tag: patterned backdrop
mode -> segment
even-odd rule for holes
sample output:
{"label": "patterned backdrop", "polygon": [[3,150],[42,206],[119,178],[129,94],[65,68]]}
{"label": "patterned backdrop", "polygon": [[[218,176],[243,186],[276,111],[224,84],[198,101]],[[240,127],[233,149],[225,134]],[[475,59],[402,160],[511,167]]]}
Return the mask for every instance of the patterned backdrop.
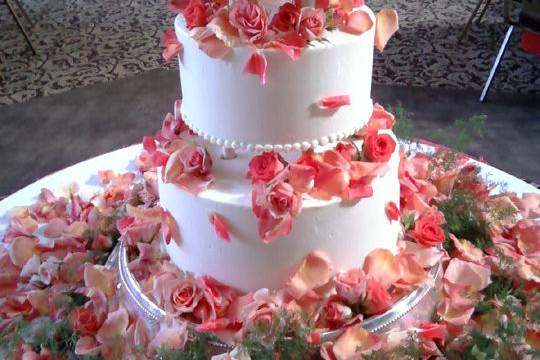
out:
{"label": "patterned backdrop", "polygon": [[[165,28],[172,25],[172,16],[166,9],[165,0],[21,0],[36,25],[31,30],[39,55],[32,55],[4,5],[0,2],[0,105],[21,102],[33,97],[59,93],[73,88],[116,79],[163,67],[175,68],[175,64],[165,65],[161,59],[161,34]],[[475,4],[472,0],[390,0],[368,0],[368,4],[375,10],[384,6],[396,8],[399,12],[401,29],[389,43],[384,53],[375,55],[374,82],[382,84],[480,89],[485,79],[507,27],[502,18],[502,0],[493,0],[481,24],[474,24],[461,45],[456,45],[456,40]],[[519,35],[515,34],[492,87],[499,91],[540,93],[540,59],[524,52],[519,47]]]}

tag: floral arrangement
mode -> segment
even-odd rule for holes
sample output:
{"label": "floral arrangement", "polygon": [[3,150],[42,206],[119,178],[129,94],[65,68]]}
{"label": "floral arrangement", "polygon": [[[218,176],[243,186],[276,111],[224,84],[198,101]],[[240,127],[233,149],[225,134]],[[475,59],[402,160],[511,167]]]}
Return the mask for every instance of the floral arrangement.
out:
{"label": "floral arrangement", "polygon": [[[371,253],[361,267],[331,276],[331,265],[325,255],[316,251],[308,255],[284,288],[276,291],[261,290],[243,294],[208,277],[196,277],[173,266],[160,246],[161,232],[168,239],[177,229],[167,214],[156,205],[156,165],[165,166],[169,159],[160,144],[174,144],[183,128],[173,115],[168,115],[160,132],[154,137],[145,138],[145,150],[137,160],[141,173],[116,174],[108,170],[98,173],[104,190],[85,200],[75,185],[57,194],[44,188],[34,205],[14,209],[0,249],[0,357],[18,359],[99,358],[217,359],[339,359],[375,358],[404,359],[431,358],[537,358],[540,354],[540,263],[538,259],[540,238],[540,195],[536,192],[519,197],[511,193],[492,194],[494,186],[480,177],[478,167],[462,154],[441,148],[435,155],[402,154],[399,172],[401,187],[401,203],[387,206],[388,217],[401,222],[405,231],[398,255],[379,249]],[[414,324],[407,331],[373,334],[354,326],[367,317],[383,312],[405,294],[426,281],[426,270],[440,261],[443,267],[442,286],[437,308],[437,318],[434,322]],[[129,246],[129,268],[139,281],[144,292],[169,313],[154,332],[149,330],[142,319],[125,307],[116,286],[116,273],[106,262],[120,239]],[[203,151],[190,151],[191,156],[181,156],[184,167],[171,178],[190,177],[181,184],[206,183],[208,162]],[[248,175],[252,181],[268,181],[286,166],[276,154],[268,153],[266,160],[271,166],[250,166]],[[343,333],[335,341],[321,343],[319,332],[343,327]],[[235,345],[234,349],[223,354],[216,354],[215,339]],[[346,158],[352,151],[345,145],[339,155]],[[383,146],[374,146],[376,157],[384,153]],[[219,229],[220,216],[210,216]],[[173,145],[174,152],[185,148]]]}
{"label": "floral arrangement", "polygon": [[[294,2],[253,0],[237,0],[230,4],[221,0],[169,0],[169,7],[173,12],[182,14],[189,36],[195,40],[202,51],[212,58],[223,58],[229,54],[234,47],[248,47],[254,50],[244,67],[244,72],[259,76],[263,85],[266,80],[266,69],[267,63],[263,49],[272,49],[282,52],[293,60],[298,60],[301,56],[301,50],[307,47],[310,42],[323,40],[328,32],[336,29],[349,34],[360,35],[375,25],[368,13],[362,7],[364,0],[340,0],[336,1],[322,0],[315,1],[315,7],[305,7],[300,0]],[[381,52],[390,38],[397,29],[397,15],[394,10],[384,9],[376,16],[375,45]],[[182,46],[178,41],[173,30],[167,30],[164,34],[163,42],[165,47],[163,58],[168,61],[177,55],[181,54]]]}
{"label": "floral arrangement", "polygon": [[[280,236],[288,235],[292,226],[292,220],[301,212],[302,198],[308,196],[312,198],[326,200],[338,197],[346,201],[353,201],[372,196],[373,192],[371,185],[373,179],[384,175],[388,168],[387,164],[396,147],[396,141],[387,133],[380,133],[379,130],[391,130],[394,123],[394,117],[379,105],[375,104],[373,113],[367,125],[354,136],[362,142],[362,152],[351,142],[340,142],[333,148],[317,154],[312,150],[305,152],[294,163],[288,164],[275,152],[265,152],[252,158],[247,176],[253,182],[252,209],[259,222],[259,235],[264,242],[270,242]],[[386,206],[397,209],[396,204],[390,203]],[[392,218],[396,221],[399,217],[394,211]]]}

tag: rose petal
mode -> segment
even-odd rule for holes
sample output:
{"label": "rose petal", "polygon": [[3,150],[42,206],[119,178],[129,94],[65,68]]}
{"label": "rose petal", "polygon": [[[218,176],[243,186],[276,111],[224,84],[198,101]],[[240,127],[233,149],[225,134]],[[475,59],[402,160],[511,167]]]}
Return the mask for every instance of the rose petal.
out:
{"label": "rose petal", "polygon": [[368,13],[362,10],[358,10],[351,13],[340,27],[339,27],[341,31],[349,33],[356,35],[359,35],[370,29],[373,25],[373,22]]}
{"label": "rose petal", "polygon": [[118,310],[108,313],[107,318],[96,334],[96,339],[101,343],[109,343],[117,340],[124,337],[129,323],[129,319],[127,311],[121,306]]}
{"label": "rose petal", "polygon": [[232,48],[228,46],[220,39],[215,35],[211,35],[198,40],[197,42],[200,49],[208,55],[209,57],[217,59],[222,59],[231,52]]}
{"label": "rose petal", "polygon": [[110,296],[114,294],[116,273],[112,270],[110,270],[105,267],[101,265],[95,265],[87,263],[84,270],[84,276],[85,286],[97,290],[102,291],[105,295]]}
{"label": "rose petal", "polygon": [[273,241],[279,237],[287,236],[290,232],[292,228],[292,216],[288,213],[282,216],[278,217],[273,216],[268,209],[260,209],[259,215],[258,230],[260,238],[262,239],[264,243],[269,243]]}
{"label": "rose petal", "polygon": [[214,229],[218,238],[226,242],[230,242],[231,240],[230,239],[228,227],[226,222],[223,216],[217,213],[214,213],[210,214],[209,219],[210,223],[214,226]]}
{"label": "rose petal", "polygon": [[239,45],[239,36],[238,29],[231,24],[229,20],[229,13],[226,8],[222,7],[214,14],[212,20],[208,23],[206,27],[213,32],[218,39],[222,41],[224,45],[230,49]]}
{"label": "rose petal", "polygon": [[337,95],[339,96],[334,96],[326,97],[321,99],[318,104],[321,109],[333,109],[338,108],[342,106],[349,105],[351,104],[350,96],[348,95]]}
{"label": "rose petal", "polygon": [[168,350],[179,350],[183,349],[188,337],[187,322],[173,320],[171,321],[163,321],[161,322],[157,333],[148,345],[151,354],[160,348]]}
{"label": "rose petal", "polygon": [[319,287],[325,284],[330,280],[333,270],[330,259],[326,255],[319,251],[311,251],[304,259],[300,267],[295,274],[290,280],[287,285],[288,292],[296,299],[299,299],[310,291]]}
{"label": "rose petal", "polygon": [[400,265],[398,259],[393,255],[391,251],[384,249],[375,249],[365,258],[363,266],[364,271],[368,277],[380,282],[381,282],[386,289],[400,277],[401,273]]}
{"label": "rose petal", "polygon": [[491,273],[490,269],[473,263],[461,260],[457,258],[454,258],[450,260],[445,272],[444,277],[450,283],[467,287],[468,287],[474,291],[479,291],[485,288],[491,283],[491,278],[490,280]]}
{"label": "rose petal", "polygon": [[307,40],[298,34],[294,32],[290,32],[281,38],[277,40],[272,43],[275,48],[280,51],[284,53],[288,56],[294,61],[298,60],[301,56],[301,50],[307,46]]}
{"label": "rose petal", "polygon": [[9,255],[13,264],[17,266],[22,268],[27,262],[34,254],[34,250],[37,244],[38,243],[36,239],[24,236],[19,236],[14,239],[9,250]]}
{"label": "rose petal", "polygon": [[161,227],[163,234],[165,242],[168,245],[171,239],[174,240],[177,245],[180,245],[181,240],[180,236],[180,232],[178,224],[172,215],[165,209],[163,209],[161,219]]}
{"label": "rose petal", "polygon": [[398,16],[396,11],[392,9],[382,9],[376,16],[375,42],[375,46],[381,53],[391,37],[399,28],[398,23]]}
{"label": "rose petal", "polygon": [[267,61],[263,53],[253,52],[243,68],[243,72],[255,75],[260,78],[260,82],[263,86],[266,82],[266,75]]}
{"label": "rose petal", "polygon": [[307,193],[313,188],[314,184],[314,180],[316,172],[314,168],[310,166],[298,164],[291,164],[289,167],[289,183],[294,189],[294,191],[301,193]]}
{"label": "rose petal", "polygon": [[378,335],[371,333],[364,329],[359,327],[349,327],[336,341],[333,347],[333,353],[337,360],[342,360],[359,359],[362,355],[381,348],[382,344],[382,339]]}
{"label": "rose petal", "polygon": [[351,201],[373,196],[373,189],[371,185],[373,178],[369,176],[365,176],[359,179],[352,179],[350,180],[345,199]]}
{"label": "rose petal", "polygon": [[163,37],[163,41],[164,49],[162,55],[163,59],[168,63],[174,57],[179,55],[183,49],[183,45],[179,42],[173,29],[168,29],[164,31]]}
{"label": "rose petal", "polygon": [[391,220],[397,221],[399,219],[400,215],[400,211],[398,207],[395,202],[391,201],[389,203],[388,201],[385,207],[385,210],[387,217]]}
{"label": "rose petal", "polygon": [[85,356],[86,355],[91,356],[95,356],[99,354],[101,348],[97,343],[95,338],[91,336],[86,336],[79,338],[76,344],[75,351],[77,355]]}

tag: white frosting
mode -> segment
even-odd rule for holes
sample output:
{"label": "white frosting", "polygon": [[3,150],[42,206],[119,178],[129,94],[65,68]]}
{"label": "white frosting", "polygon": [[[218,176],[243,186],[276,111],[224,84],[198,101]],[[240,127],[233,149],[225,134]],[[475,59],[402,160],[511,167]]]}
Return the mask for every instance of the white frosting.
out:
{"label": "white frosting", "polygon": [[[328,201],[304,199],[301,213],[293,222],[291,233],[286,237],[282,237],[269,244],[264,244],[259,237],[257,229],[257,220],[251,209],[251,185],[245,177],[251,155],[242,152],[233,160],[219,160],[219,148],[211,148],[214,165],[215,185],[195,197],[172,184],[159,183],[161,205],[167,209],[177,221],[181,232],[181,245],[171,242],[166,248],[173,262],[181,268],[199,275],[209,275],[225,283],[245,291],[266,287],[275,289],[282,286],[309,252],[313,250],[320,250],[329,256],[336,272],[361,266],[366,255],[375,248],[383,248],[395,251],[400,226],[398,222],[389,220],[385,212],[385,206],[390,200],[399,205],[398,150],[394,153],[389,163],[389,170],[384,176],[373,181],[373,196],[349,203],[336,199]],[[209,214],[216,212],[226,219],[230,231],[231,243],[219,240],[208,218]]]}
{"label": "white frosting", "polygon": [[[371,86],[375,26],[360,36],[334,31],[327,32],[326,40],[313,43],[303,50],[300,60],[293,61],[286,55],[273,49],[262,50],[267,60],[267,85],[261,85],[258,77],[242,73],[245,63],[254,50],[244,47],[234,48],[224,59],[213,59],[200,50],[195,42],[186,31],[182,15],[175,20],[176,35],[184,48],[179,60],[183,99],[182,112],[185,120],[191,128],[206,140],[218,144],[229,144],[252,151],[281,148],[285,150],[306,149],[326,141],[344,138],[367,122],[372,111]],[[323,97],[349,95],[352,104],[338,109],[320,109],[318,103]],[[374,14],[366,7],[362,7],[372,18],[375,24]]]}

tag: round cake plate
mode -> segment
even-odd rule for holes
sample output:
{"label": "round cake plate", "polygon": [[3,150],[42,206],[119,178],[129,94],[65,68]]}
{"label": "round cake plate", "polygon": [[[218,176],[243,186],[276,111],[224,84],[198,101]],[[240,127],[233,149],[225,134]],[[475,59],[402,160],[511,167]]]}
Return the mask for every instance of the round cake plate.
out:
{"label": "round cake plate", "polygon": [[[384,313],[367,319],[357,325],[371,332],[382,333],[392,330],[404,330],[423,322],[432,321],[437,303],[437,296],[442,277],[442,268],[439,262],[429,271],[426,283],[398,301],[393,307]],[[117,262],[118,274],[118,287],[123,293],[124,304],[144,320],[151,331],[156,329],[160,320],[166,317],[167,313],[157,305],[142,292],[138,282],[129,269],[126,244],[122,240],[115,249],[113,261]],[[320,338],[321,342],[335,340],[345,329],[338,329],[321,333]],[[223,347],[228,347],[224,344],[219,344]]]}

